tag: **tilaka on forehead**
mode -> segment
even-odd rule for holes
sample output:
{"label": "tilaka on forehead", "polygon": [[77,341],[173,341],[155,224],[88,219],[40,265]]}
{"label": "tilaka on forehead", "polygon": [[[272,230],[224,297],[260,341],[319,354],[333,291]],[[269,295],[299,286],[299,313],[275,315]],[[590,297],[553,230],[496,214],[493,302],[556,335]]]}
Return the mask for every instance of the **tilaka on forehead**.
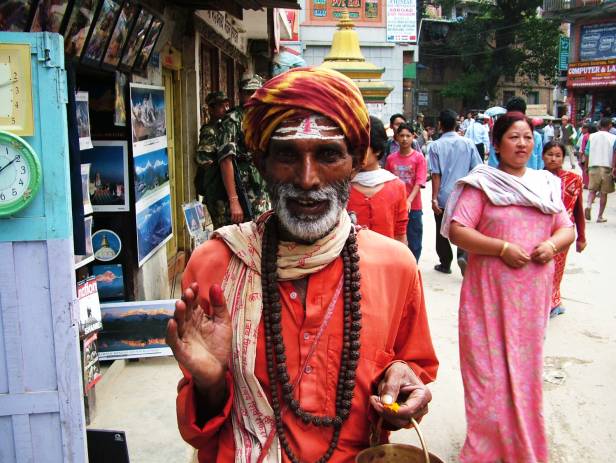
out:
{"label": "tilaka on forehead", "polygon": [[283,122],[274,132],[271,139],[280,140],[303,139],[344,139],[341,128],[335,125],[320,125],[316,119],[324,117],[312,114],[302,119],[296,119]]}

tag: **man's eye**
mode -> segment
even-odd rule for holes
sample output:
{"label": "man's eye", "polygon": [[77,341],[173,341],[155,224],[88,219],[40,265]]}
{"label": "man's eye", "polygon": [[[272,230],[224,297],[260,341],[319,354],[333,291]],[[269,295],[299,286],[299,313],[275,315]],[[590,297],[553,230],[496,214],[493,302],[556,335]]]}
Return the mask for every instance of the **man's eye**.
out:
{"label": "man's eye", "polygon": [[339,151],[333,150],[327,150],[322,152],[321,153],[321,159],[322,159],[326,162],[334,162],[338,161],[341,157],[341,153]]}

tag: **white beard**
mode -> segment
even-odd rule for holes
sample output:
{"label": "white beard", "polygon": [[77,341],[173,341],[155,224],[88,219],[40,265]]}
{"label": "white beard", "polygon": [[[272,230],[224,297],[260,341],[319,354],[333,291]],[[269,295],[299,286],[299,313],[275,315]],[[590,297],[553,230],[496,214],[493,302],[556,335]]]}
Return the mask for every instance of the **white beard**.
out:
{"label": "white beard", "polygon": [[[270,192],[274,210],[282,227],[294,238],[300,241],[311,243],[325,236],[333,230],[337,224],[341,213],[346,207],[348,200],[348,180],[313,191],[305,191],[290,184],[278,184],[271,187]],[[287,206],[287,200],[291,198],[296,198],[317,201],[327,200],[329,204],[327,211],[319,217],[292,215]]]}

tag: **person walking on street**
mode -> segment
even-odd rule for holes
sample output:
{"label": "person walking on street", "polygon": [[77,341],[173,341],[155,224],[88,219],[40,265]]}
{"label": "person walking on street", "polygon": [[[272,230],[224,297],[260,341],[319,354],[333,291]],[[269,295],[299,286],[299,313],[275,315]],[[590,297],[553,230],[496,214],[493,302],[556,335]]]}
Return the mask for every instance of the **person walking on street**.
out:
{"label": "person walking on street", "polygon": [[220,123],[221,127],[218,150],[218,159],[227,200],[218,212],[216,223],[227,225],[243,222],[259,215],[269,209],[269,201],[264,183],[252,160],[252,154],[246,149],[242,127],[244,112],[244,105],[248,99],[262,84],[262,79],[256,75],[243,83],[240,93],[240,105],[228,112]]}
{"label": "person walking on street", "polygon": [[198,449],[199,463],[228,463],[351,462],[370,442],[371,430],[382,417],[384,429],[396,430],[425,415],[432,396],[425,384],[435,379],[438,364],[431,341],[419,271],[410,251],[403,244],[374,232],[354,226],[346,210],[350,180],[363,163],[369,143],[369,114],[357,85],[342,73],[317,67],[292,69],[269,80],[248,101],[244,121],[245,143],[268,186],[274,208],[252,221],[222,228],[193,252],[183,276],[183,295],[167,325],[167,341],[183,372],[176,403],[179,431],[184,439]]}
{"label": "person walking on street", "polygon": [[561,123],[560,140],[565,146],[567,151],[567,155],[569,159],[572,169],[575,169],[577,165],[574,154],[575,151],[574,148],[576,131],[574,127],[570,122],[569,116],[563,115],[561,118]]}
{"label": "person walking on street", "polygon": [[218,142],[221,130],[221,120],[227,111],[228,99],[223,92],[210,92],[206,97],[209,121],[201,127],[195,160],[197,165],[197,173],[195,179],[195,186],[197,194],[202,196],[209,214],[212,219],[214,228],[224,225],[224,221],[220,221],[221,211],[225,210],[227,199],[218,162]]}
{"label": "person walking on street", "polygon": [[[449,240],[441,234],[442,215],[450,194],[458,180],[466,175],[478,165],[483,163],[474,143],[470,139],[460,136],[455,131],[457,114],[452,110],[443,110],[439,116],[439,127],[443,133],[439,139],[431,143],[428,150],[429,167],[431,172],[432,182],[432,204],[436,225],[436,249],[440,262],[434,269],[443,273],[451,274],[451,263],[454,258]],[[464,250],[458,246],[457,253],[457,261],[463,275],[467,264]]]}
{"label": "person walking on street", "polygon": [[609,133],[612,126],[610,118],[601,118],[599,126],[599,131],[590,135],[586,145],[586,149],[589,173],[589,192],[587,200],[587,206],[584,211],[586,220],[591,220],[591,209],[597,194],[600,194],[599,209],[599,213],[597,219],[598,224],[608,221],[604,216],[608,194],[615,192],[614,181],[616,177],[616,135]]}
{"label": "person walking on street", "polygon": [[[579,254],[586,248],[586,244],[582,178],[578,174],[563,169],[563,165],[565,153],[565,147],[562,143],[551,141],[543,147],[543,158],[546,170],[558,177],[561,182],[562,201],[571,221],[575,224],[577,233],[576,250]],[[566,247],[554,255],[555,270],[553,282],[550,317],[565,313],[565,307],[562,306],[560,286],[564,273],[567,255],[570,248]]]}
{"label": "person walking on street", "polygon": [[388,140],[385,147],[384,153],[379,162],[380,162],[381,167],[384,167],[388,157],[391,153],[399,151],[400,148],[398,143],[396,140],[396,133],[398,128],[400,124],[407,122],[405,117],[401,114],[394,114],[390,117],[390,121],[389,128],[391,129],[392,133],[391,137]]}
{"label": "person walking on street", "polygon": [[407,244],[407,229],[408,219],[407,196],[405,184],[393,174],[387,170],[380,167],[379,160],[383,153],[387,137],[382,121],[374,116],[370,116],[370,143],[366,157],[366,161],[360,172],[351,179],[350,195],[347,209],[350,213],[354,213],[358,225]]}
{"label": "person walking on street", "polygon": [[469,124],[465,132],[464,136],[472,141],[475,145],[482,161],[485,159],[485,154],[490,144],[488,128],[484,123],[483,117],[474,116]]}
{"label": "person walking on street", "polygon": [[545,145],[553,140],[555,135],[554,131],[553,120],[549,119],[547,124],[543,129],[543,131],[542,144]]}
{"label": "person walking on street", "polygon": [[526,164],[533,148],[532,126],[523,113],[513,112],[500,116],[494,127],[494,141],[500,161],[498,169],[481,165],[457,183],[449,199],[444,215],[442,234],[469,252],[468,266],[462,285],[459,310],[459,342],[460,364],[464,388],[467,435],[458,460],[463,463],[491,462],[548,463],[547,439],[542,410],[543,347],[548,317],[554,269],[552,261],[555,254],[572,243],[575,236],[570,219],[562,204],[560,181],[547,171],[528,169]]}
{"label": "person walking on street", "polygon": [[401,150],[391,154],[388,159],[385,168],[399,178],[406,185],[406,209],[408,213],[408,222],[406,234],[409,247],[418,262],[421,254],[423,233],[422,208],[420,189],[425,187],[427,176],[427,168],[425,158],[421,152],[412,148],[415,133],[409,124],[400,124],[396,135]]}

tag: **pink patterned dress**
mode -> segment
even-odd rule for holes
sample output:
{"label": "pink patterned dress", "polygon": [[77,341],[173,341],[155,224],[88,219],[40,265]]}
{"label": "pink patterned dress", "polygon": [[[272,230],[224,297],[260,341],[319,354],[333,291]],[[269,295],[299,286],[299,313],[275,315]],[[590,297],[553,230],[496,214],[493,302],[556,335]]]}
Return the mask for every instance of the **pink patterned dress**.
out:
{"label": "pink patterned dress", "polygon": [[[552,262],[542,265],[531,262],[519,269],[510,268],[498,257],[470,254],[461,292],[459,315],[459,334],[461,369],[464,384],[467,436],[459,458],[461,462],[494,462],[500,460],[517,463],[548,462],[548,455],[542,408],[543,339],[549,313],[554,266]],[[565,211],[555,215],[546,215],[534,207],[492,205],[481,190],[466,185],[454,210],[453,221],[478,231],[487,236],[499,238],[520,245],[530,254],[536,245],[547,239],[558,229],[572,225]]]}

